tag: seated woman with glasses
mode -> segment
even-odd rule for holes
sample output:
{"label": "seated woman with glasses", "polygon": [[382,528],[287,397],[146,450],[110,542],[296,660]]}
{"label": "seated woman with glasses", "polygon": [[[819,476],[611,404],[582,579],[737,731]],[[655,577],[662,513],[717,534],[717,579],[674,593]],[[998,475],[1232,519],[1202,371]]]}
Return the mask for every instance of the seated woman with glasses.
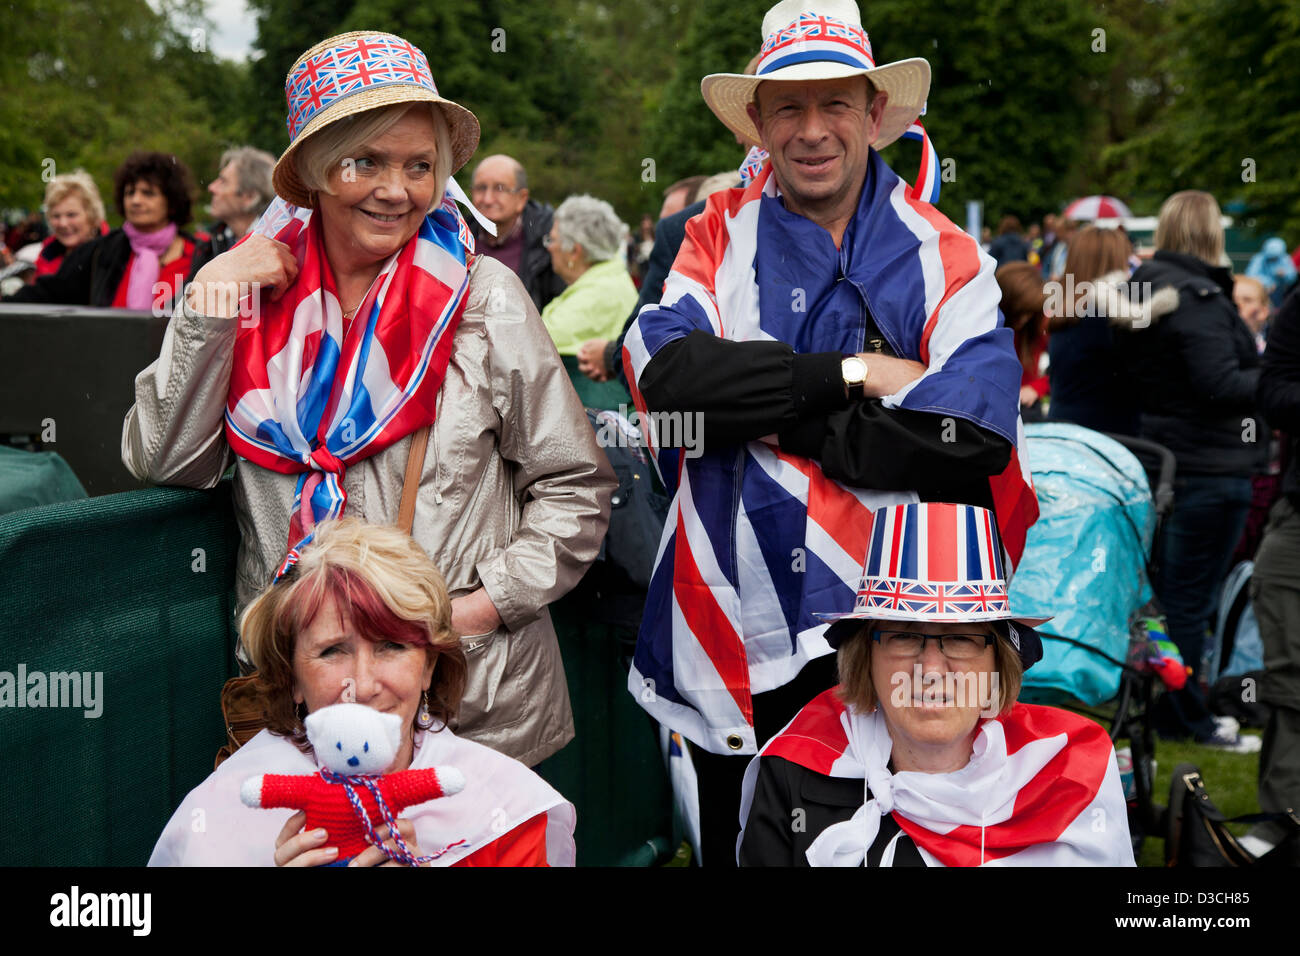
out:
{"label": "seated woman with glasses", "polygon": [[750,762],[743,785],[738,861],[744,866],[1134,865],[1124,797],[1111,741],[1101,725],[1060,709],[1017,703],[1023,670],[1042,657],[1036,620],[1016,619],[1009,610],[1001,544],[991,513],[975,506],[925,502],[878,509],[854,611],[817,616],[832,622],[825,638],[837,650],[840,685],[815,698]]}

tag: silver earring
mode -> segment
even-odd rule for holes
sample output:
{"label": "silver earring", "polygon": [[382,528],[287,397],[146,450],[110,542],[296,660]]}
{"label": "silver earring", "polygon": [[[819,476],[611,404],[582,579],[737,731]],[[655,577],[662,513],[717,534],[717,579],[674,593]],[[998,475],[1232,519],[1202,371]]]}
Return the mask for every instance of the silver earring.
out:
{"label": "silver earring", "polygon": [[416,719],[416,726],[421,730],[429,730],[432,726],[434,722],[434,718],[429,709],[427,690],[422,693],[421,706]]}

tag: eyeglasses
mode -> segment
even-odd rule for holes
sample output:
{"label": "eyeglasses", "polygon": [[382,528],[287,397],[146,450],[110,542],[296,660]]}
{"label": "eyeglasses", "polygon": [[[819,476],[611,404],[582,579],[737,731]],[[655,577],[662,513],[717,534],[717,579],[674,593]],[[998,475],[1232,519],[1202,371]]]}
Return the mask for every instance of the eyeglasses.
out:
{"label": "eyeglasses", "polygon": [[472,185],[472,194],[476,195],[480,195],[491,192],[499,196],[518,192],[519,189],[510,187],[501,183],[495,184],[476,184]]}
{"label": "eyeglasses", "polygon": [[995,643],[994,635],[983,633],[957,633],[929,634],[907,631],[872,630],[871,639],[880,645],[883,653],[895,657],[918,657],[923,654],[926,640],[934,640],[938,643],[941,654],[951,660],[969,660],[979,657],[987,647]]}

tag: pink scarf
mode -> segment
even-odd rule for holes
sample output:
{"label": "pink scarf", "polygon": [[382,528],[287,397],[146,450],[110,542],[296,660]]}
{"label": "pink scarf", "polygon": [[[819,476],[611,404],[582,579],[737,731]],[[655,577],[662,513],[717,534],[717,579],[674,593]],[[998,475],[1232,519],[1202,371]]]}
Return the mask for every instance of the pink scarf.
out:
{"label": "pink scarf", "polygon": [[162,228],[151,232],[143,232],[128,221],[123,227],[136,259],[131,268],[126,297],[126,309],[150,310],[155,297],[154,288],[161,273],[161,258],[176,237],[178,228],[175,223],[170,222]]}

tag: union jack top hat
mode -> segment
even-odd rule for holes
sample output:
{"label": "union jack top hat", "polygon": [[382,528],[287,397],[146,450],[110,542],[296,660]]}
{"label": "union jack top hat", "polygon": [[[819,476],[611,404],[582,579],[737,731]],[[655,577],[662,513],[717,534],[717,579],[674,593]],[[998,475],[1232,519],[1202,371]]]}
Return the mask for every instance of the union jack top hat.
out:
{"label": "union jack top hat", "polygon": [[1018,626],[1009,627],[1011,641],[1027,667],[1041,657],[1041,641],[1033,629],[1051,618],[1020,618],[1011,614],[1004,570],[1003,551],[995,520],[989,510],[969,505],[945,503],[918,503],[887,506],[873,513],[871,538],[853,611],[842,613],[819,613],[814,616],[832,623],[824,635],[833,648],[860,630],[862,621],[941,623],[1009,621]]}
{"label": "union jack top hat", "polygon": [[479,122],[471,111],[439,95],[425,54],[403,38],[378,31],[354,31],[329,38],[304,51],[287,74],[285,88],[288,110],[286,121],[291,142],[277,162],[272,181],[278,195],[295,206],[309,206],[309,191],[298,175],[293,155],[303,142],[332,123],[354,114],[401,103],[429,102],[437,105],[446,121],[451,142],[452,174],[461,168],[476,151],[480,134]]}
{"label": "union jack top hat", "polygon": [[701,93],[712,111],[731,131],[753,143],[762,142],[746,108],[753,100],[758,83],[769,81],[811,81],[865,75],[876,88],[889,94],[879,132],[872,146],[879,151],[900,138],[924,111],[932,74],[927,60],[917,57],[877,66],[868,35],[862,26],[858,6],[854,0],[783,0],[767,11],[762,24],[763,41],[754,75],[722,73],[706,76],[701,83]]}

